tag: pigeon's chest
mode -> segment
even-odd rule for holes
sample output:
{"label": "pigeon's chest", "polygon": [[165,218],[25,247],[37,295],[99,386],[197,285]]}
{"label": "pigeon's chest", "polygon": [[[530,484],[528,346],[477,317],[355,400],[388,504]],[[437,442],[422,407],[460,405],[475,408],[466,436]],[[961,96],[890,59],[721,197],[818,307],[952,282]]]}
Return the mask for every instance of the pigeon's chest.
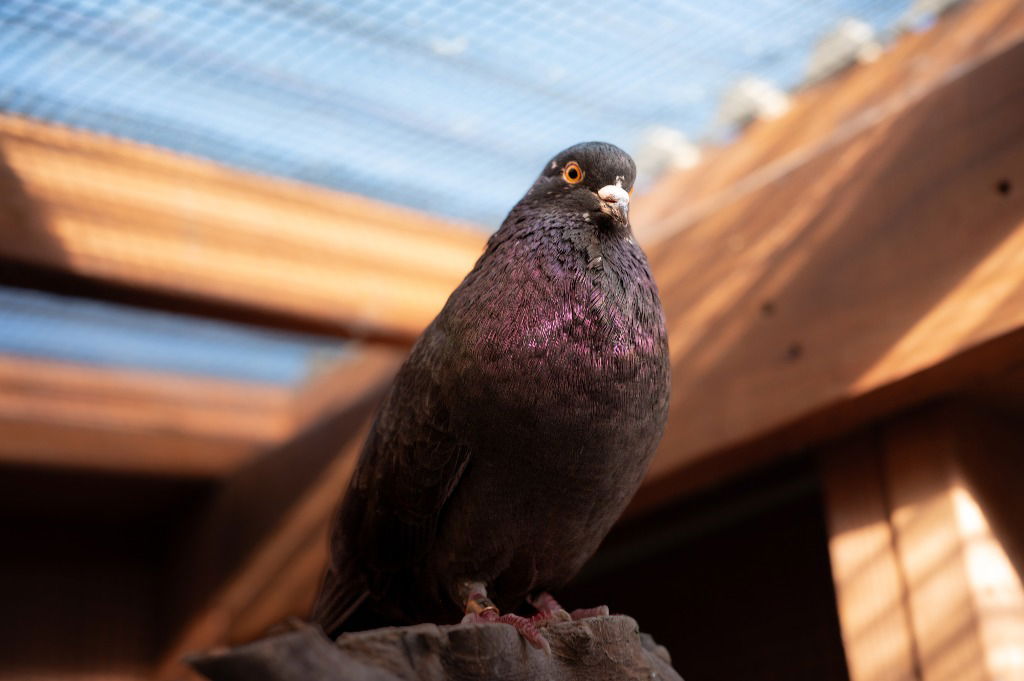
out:
{"label": "pigeon's chest", "polygon": [[494,404],[507,413],[526,411],[530,420],[591,420],[611,417],[626,404],[636,406],[659,398],[659,383],[663,381],[664,331],[660,307],[656,307],[656,300],[639,298],[644,293],[631,291],[624,294],[606,290],[594,282],[576,279],[568,283],[541,285],[531,282],[507,293],[502,302],[503,310],[478,338],[470,372],[478,377],[473,382],[481,391],[480,399]]}

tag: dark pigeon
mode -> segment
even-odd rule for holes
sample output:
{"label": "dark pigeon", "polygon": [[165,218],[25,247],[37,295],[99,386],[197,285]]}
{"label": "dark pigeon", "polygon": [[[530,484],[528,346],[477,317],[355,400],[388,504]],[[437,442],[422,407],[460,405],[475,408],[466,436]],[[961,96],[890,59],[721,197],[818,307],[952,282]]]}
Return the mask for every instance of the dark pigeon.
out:
{"label": "dark pigeon", "polygon": [[[455,623],[461,619],[511,622],[535,645],[546,645],[533,626],[568,616],[546,592],[564,586],[590,557],[638,488],[664,427],[668,409],[670,370],[663,310],[644,254],[635,242],[628,219],[629,192],[635,180],[635,164],[627,154],[611,144],[592,142],[575,145],[556,155],[490,239],[482,256],[416,343],[386,397],[369,434],[332,532],[330,564],[313,616],[330,636],[354,626],[353,612],[371,613],[370,621],[389,623]],[[507,614],[529,598],[540,611],[530,619]]]}

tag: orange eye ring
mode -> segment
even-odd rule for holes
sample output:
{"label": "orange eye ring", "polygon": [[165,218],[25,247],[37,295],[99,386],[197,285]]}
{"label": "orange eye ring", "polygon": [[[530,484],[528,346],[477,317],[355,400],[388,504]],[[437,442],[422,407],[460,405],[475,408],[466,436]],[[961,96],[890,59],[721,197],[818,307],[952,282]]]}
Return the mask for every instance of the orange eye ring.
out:
{"label": "orange eye ring", "polygon": [[577,162],[573,161],[565,166],[563,170],[563,179],[570,184],[575,184],[581,182],[584,176],[584,172]]}

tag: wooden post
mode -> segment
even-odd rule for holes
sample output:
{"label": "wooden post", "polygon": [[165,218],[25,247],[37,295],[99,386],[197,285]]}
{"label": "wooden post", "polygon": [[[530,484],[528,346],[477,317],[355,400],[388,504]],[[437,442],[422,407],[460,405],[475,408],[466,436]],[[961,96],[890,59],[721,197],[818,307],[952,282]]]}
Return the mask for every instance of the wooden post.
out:
{"label": "wooden post", "polygon": [[822,460],[822,474],[830,534],[829,547],[845,651],[851,681],[912,681],[919,679],[906,606],[906,586],[900,572],[882,479],[881,459],[875,439],[865,436],[839,446]]}
{"label": "wooden post", "polygon": [[[877,439],[835,449],[824,456],[822,470],[831,537],[830,546],[841,623],[852,681],[892,679],[1007,681],[1024,679],[1024,590],[1018,573],[990,523],[991,505],[970,481],[978,476],[965,473],[978,467],[976,429],[969,413],[953,405],[921,411],[884,426]],[[991,466],[1011,468],[1013,452],[989,440],[986,459]],[[906,636],[910,645],[896,645]]]}

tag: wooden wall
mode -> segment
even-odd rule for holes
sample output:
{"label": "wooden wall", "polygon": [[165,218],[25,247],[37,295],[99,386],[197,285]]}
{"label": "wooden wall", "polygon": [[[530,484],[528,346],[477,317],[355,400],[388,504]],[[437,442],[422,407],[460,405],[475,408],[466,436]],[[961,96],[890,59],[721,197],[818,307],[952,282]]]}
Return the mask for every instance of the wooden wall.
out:
{"label": "wooden wall", "polygon": [[1024,420],[1010,420],[970,402],[954,401],[926,406],[873,427],[826,448],[820,455],[830,536],[830,550],[844,643],[852,681],[940,681],[962,679],[985,681],[1024,679],[1024,562],[1018,550],[1024,537],[1024,515],[1020,513],[1024,476]]}

